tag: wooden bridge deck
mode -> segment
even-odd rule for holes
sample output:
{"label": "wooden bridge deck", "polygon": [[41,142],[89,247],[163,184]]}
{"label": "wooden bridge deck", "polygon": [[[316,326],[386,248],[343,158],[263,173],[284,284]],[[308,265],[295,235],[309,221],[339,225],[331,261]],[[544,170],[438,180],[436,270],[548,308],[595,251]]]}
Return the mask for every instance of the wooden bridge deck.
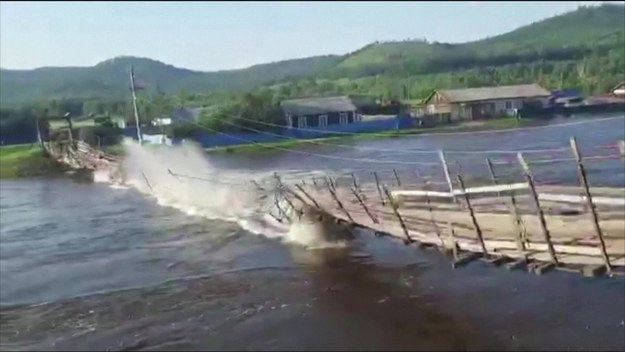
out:
{"label": "wooden bridge deck", "polygon": [[[455,245],[462,251],[484,254],[476,227],[463,197],[457,197],[458,201],[425,200],[421,197],[398,199],[390,194],[401,194],[398,189],[390,189],[388,193],[398,207],[396,214],[384,190],[379,191],[375,185],[363,185],[355,195],[354,187],[331,186],[324,184],[313,185],[309,184],[289,187],[291,199],[296,208],[317,207],[332,217],[404,240],[433,245],[450,250]],[[535,206],[528,192],[515,195],[515,210],[511,210],[510,195],[490,195],[470,200],[477,224],[481,232],[488,255],[545,262],[552,262]],[[578,187],[546,186],[537,188],[546,222],[558,263],[586,266],[591,265],[603,266],[605,262],[590,213],[586,210]],[[591,190],[592,196],[605,201],[595,204],[611,267],[625,267],[625,209],[619,202],[625,198],[625,189],[596,188]],[[523,244],[523,249],[519,251],[519,239]],[[515,211],[520,221],[516,221]]]}

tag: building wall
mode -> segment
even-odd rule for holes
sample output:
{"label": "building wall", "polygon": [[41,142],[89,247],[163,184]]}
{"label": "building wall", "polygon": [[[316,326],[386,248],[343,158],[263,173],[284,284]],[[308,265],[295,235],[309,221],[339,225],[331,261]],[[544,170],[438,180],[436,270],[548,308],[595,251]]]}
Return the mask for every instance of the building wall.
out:
{"label": "building wall", "polygon": [[[347,123],[352,123],[355,121],[356,111],[349,111],[347,112],[332,112],[324,114],[306,115],[296,116],[292,116],[292,127],[297,128],[300,126],[299,121],[301,118],[306,120],[305,128],[315,127],[319,127],[319,122],[320,116],[325,115],[327,116],[327,125],[340,125],[340,117],[342,113],[347,115]],[[286,123],[288,126],[288,117]]]}
{"label": "building wall", "polygon": [[452,104],[450,109],[452,116],[452,120],[459,119],[465,119],[470,120],[478,117],[478,115],[474,116],[473,109],[481,105],[485,105],[494,104],[493,112],[491,117],[498,117],[507,114],[511,114],[513,109],[519,110],[523,108],[525,103],[529,101],[538,101],[544,108],[548,101],[548,97],[527,99],[523,98],[509,99],[501,99],[484,101],[472,103],[458,104]]}

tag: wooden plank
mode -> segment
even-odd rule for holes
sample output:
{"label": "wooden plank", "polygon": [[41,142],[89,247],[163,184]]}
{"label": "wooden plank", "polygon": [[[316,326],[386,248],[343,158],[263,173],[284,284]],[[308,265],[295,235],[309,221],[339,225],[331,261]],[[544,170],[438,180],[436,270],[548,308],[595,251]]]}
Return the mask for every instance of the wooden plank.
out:
{"label": "wooden plank", "polygon": [[[558,202],[580,204],[585,203],[588,201],[586,196],[582,195],[550,194],[552,193],[539,193],[539,200]],[[604,205],[619,206],[625,206],[625,198],[599,197],[591,197],[594,204]]]}
{"label": "wooden plank", "polygon": [[466,188],[464,193],[460,190],[455,190],[453,193],[456,195],[462,195],[463,193],[472,194],[487,193],[500,192],[504,192],[520,190],[528,189],[527,183],[516,183],[512,184],[500,184],[496,185],[484,186],[470,188]]}
{"label": "wooden plank", "polygon": [[474,194],[487,193],[504,192],[528,189],[527,183],[517,183],[513,184],[507,184],[483,186],[478,187],[466,188],[464,192],[459,189],[452,192],[424,191],[426,190],[392,190],[392,196],[424,196],[444,198],[452,198],[455,196],[461,196],[465,194]]}
{"label": "wooden plank", "polygon": [[373,171],[373,173],[375,180],[377,189],[382,205],[385,205],[385,201],[383,196],[382,193],[380,186],[379,179],[377,173],[378,172]]}
{"label": "wooden plank", "polygon": [[453,194],[448,192],[429,191],[419,190],[395,190],[391,191],[392,197],[412,196],[426,196],[435,198],[439,197],[440,198],[453,198]]}
{"label": "wooden plank", "polygon": [[599,240],[600,248],[608,274],[611,270],[611,266],[604,239],[602,230],[600,226],[598,217],[589,188],[589,186],[584,166],[582,162],[582,157],[578,146],[575,137],[572,137],[570,141],[572,149],[576,159],[582,185],[586,195],[587,207],[590,211],[590,217],[597,236]]}
{"label": "wooden plank", "polygon": [[445,177],[449,188],[449,192],[453,194],[453,186],[451,178],[445,156],[444,152],[441,150],[439,150],[439,158],[442,164]]}

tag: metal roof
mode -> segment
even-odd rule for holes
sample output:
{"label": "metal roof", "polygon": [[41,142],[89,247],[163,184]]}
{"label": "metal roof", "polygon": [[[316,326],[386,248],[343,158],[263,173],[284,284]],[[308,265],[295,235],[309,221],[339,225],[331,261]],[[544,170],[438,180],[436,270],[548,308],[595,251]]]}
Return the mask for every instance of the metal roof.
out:
{"label": "metal roof", "polygon": [[518,98],[548,97],[552,94],[547,90],[536,84],[529,84],[527,85],[518,85],[462,89],[446,90],[439,90],[438,92],[451,103],[466,102],[505,99]]}
{"label": "metal roof", "polygon": [[342,112],[355,111],[357,108],[348,96],[337,96],[333,97],[324,97],[301,99],[296,99],[283,101],[281,104],[283,111],[287,114],[295,116],[308,115],[314,115],[335,112]]}

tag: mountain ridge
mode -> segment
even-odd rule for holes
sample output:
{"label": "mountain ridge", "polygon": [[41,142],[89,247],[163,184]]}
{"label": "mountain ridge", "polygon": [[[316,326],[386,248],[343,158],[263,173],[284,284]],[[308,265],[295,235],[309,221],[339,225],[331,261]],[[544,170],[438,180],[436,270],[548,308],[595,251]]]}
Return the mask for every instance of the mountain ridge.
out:
{"label": "mountain ridge", "polygon": [[118,100],[127,99],[128,67],[134,65],[136,78],[149,86],[148,92],[160,91],[168,94],[248,90],[260,86],[311,78],[322,79],[350,79],[380,75],[385,76],[411,75],[490,67],[513,63],[520,64],[538,61],[577,62],[593,55],[612,55],[618,58],[625,56],[625,6],[618,4],[606,4],[595,7],[581,7],[576,10],[523,26],[509,32],[474,41],[453,44],[414,40],[375,42],[343,55],[323,55],[257,64],[243,69],[212,71],[201,71],[178,67],[151,58],[123,55],[102,61],[92,66],[52,67],[41,67],[29,70],[0,69],[0,104],[21,104],[44,100],[67,98]]}

